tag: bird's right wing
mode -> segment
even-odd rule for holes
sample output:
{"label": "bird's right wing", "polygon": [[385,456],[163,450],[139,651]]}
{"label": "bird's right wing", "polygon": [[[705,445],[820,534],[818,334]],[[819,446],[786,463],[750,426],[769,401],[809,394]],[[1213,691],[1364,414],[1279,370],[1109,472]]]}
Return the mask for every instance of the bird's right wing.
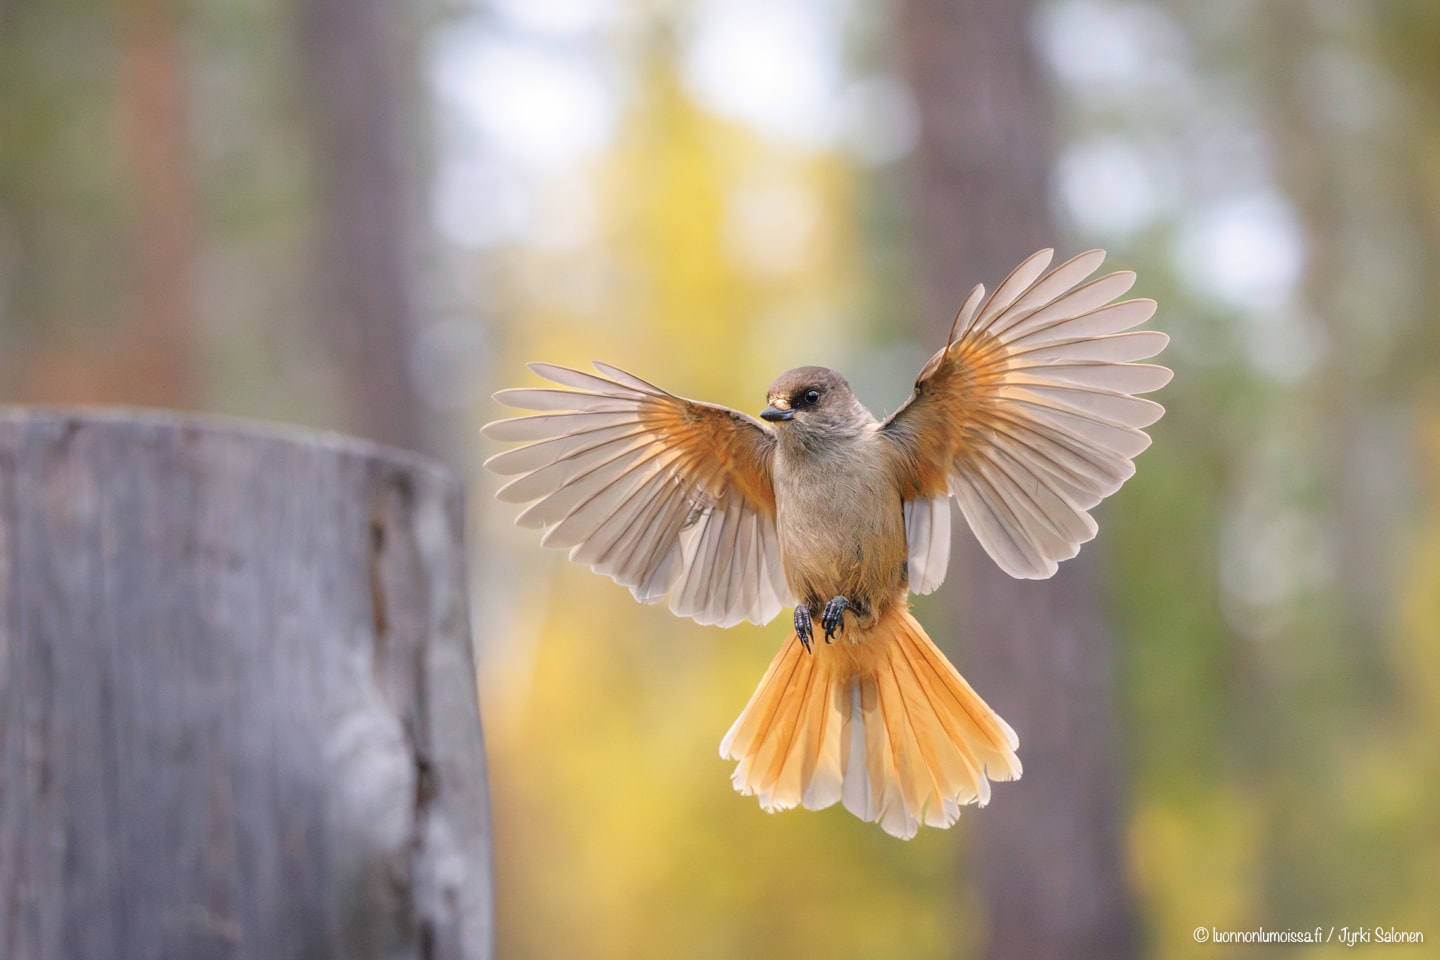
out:
{"label": "bird's right wing", "polygon": [[496,494],[503,501],[532,504],[517,518],[520,525],[546,528],[542,544],[570,548],[570,558],[629,587],[638,600],[652,604],[668,594],[670,610],[704,624],[766,623],[791,601],[780,560],[771,472],[775,436],[765,424],[735,410],[680,398],[616,368],[596,362],[602,376],[537,362],[530,369],[569,390],[547,388],[502,390],[494,397],[508,405],[544,413],[489,423],[481,430],[488,438],[526,443],[490,458],[484,465],[495,473],[518,476]]}

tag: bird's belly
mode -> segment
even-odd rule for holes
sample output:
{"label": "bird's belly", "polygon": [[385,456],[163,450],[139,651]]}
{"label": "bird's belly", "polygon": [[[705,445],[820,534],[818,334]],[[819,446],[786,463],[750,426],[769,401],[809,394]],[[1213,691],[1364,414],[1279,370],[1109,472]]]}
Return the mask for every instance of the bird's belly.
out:
{"label": "bird's belly", "polygon": [[841,595],[863,607],[878,609],[903,591],[906,583],[905,563],[907,556],[902,505],[895,493],[861,475],[777,492],[777,524],[783,564],[790,588],[800,602],[813,605]]}

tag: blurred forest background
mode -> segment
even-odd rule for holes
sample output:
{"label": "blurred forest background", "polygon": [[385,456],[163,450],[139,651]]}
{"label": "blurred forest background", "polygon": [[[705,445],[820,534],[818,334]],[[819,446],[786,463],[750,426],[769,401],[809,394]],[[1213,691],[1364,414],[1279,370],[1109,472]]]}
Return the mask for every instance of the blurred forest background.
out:
{"label": "blurred forest background", "polygon": [[[375,0],[0,0],[0,397],[11,403],[149,403],[342,429],[438,455],[471,479],[477,658],[494,796],[500,958],[1342,956],[1345,948],[1202,946],[1192,929],[1401,928],[1440,943],[1440,89],[1440,5],[1430,0],[1158,0],[889,0],[441,0],[407,5]],[[971,283],[995,284],[1027,253],[1053,244],[1062,258],[1099,245],[1156,300],[1176,376],[1135,479],[1098,510],[1101,535],[1051,583],[1010,585],[968,552],[918,613],[983,695],[1018,728],[1027,775],[949,830],[902,843],[838,810],[770,816],[732,791],[716,746],[782,639],[782,624],[720,631],[681,621],[538,546],[492,498],[476,428],[499,414],[490,391],[534,382],[521,363],[609,361],[685,395],[756,411],[775,373],[808,362],[841,368],[878,414],[898,406]]]}

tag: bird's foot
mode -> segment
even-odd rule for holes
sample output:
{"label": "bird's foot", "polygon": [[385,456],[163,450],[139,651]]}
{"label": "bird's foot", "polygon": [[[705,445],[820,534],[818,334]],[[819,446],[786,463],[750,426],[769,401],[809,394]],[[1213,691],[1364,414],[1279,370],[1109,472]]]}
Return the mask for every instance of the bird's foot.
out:
{"label": "bird's foot", "polygon": [[794,628],[797,636],[807,652],[813,652],[811,647],[813,638],[812,621],[809,609],[805,604],[797,604],[794,610]]}
{"label": "bird's foot", "polygon": [[826,642],[829,643],[837,633],[843,632],[844,624],[844,612],[852,606],[845,596],[836,596],[826,604],[821,617],[821,623],[824,630]]}

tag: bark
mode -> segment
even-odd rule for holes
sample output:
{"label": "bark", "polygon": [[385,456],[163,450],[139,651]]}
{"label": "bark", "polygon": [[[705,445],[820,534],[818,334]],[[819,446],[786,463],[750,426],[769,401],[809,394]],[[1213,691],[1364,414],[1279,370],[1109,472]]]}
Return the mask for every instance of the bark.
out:
{"label": "bark", "polygon": [[[996,786],[990,806],[967,817],[974,839],[972,866],[988,918],[986,957],[1123,959],[1138,953],[1134,906],[1124,867],[1121,797],[1113,707],[1112,641],[1096,591],[1096,552],[1090,546],[1048,582],[1015,581],[1000,572],[968,534],[960,534],[945,591],[959,638],[956,664],[1019,734],[1024,779]],[[921,116],[922,132],[911,174],[922,298],[930,323],[927,338],[940,342],[970,286],[982,279],[991,290],[1031,251],[1057,243],[1049,215],[1048,180],[1052,159],[1049,102],[1028,31],[1032,5],[1005,0],[910,0],[902,7],[901,42]]]}
{"label": "bark", "polygon": [[10,960],[121,960],[125,958],[489,958],[492,904],[485,770],[466,612],[460,490],[453,478],[427,462],[323,435],[263,431],[227,423],[169,416],[12,411],[0,415],[0,955]]}

